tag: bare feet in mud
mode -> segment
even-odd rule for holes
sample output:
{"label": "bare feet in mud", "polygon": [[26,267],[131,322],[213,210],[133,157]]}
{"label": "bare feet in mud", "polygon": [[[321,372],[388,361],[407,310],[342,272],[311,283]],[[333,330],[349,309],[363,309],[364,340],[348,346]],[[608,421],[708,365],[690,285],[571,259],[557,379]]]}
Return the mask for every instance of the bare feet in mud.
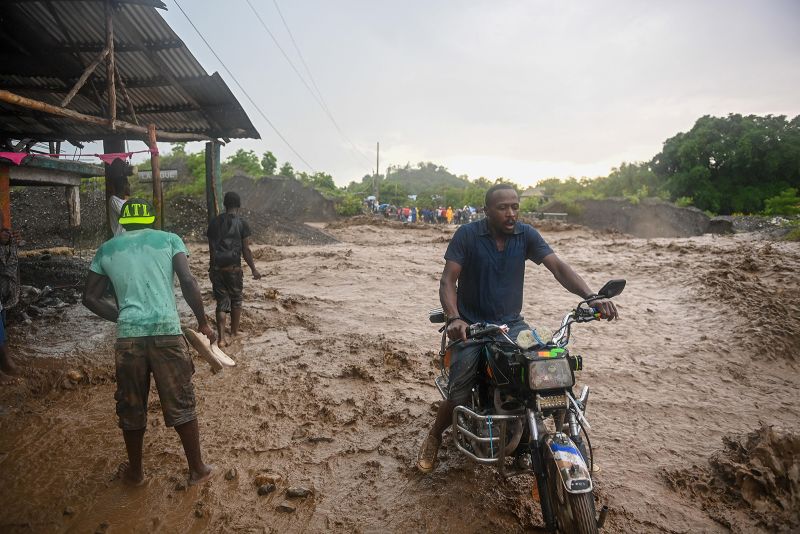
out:
{"label": "bare feet in mud", "polygon": [[188,483],[190,485],[196,485],[201,484],[207,481],[213,476],[214,466],[206,464],[202,470],[198,472],[190,472],[190,475]]}
{"label": "bare feet in mud", "polygon": [[118,466],[117,473],[117,478],[127,485],[134,487],[142,486],[146,481],[142,472],[136,473],[132,471],[128,462],[123,462]]}

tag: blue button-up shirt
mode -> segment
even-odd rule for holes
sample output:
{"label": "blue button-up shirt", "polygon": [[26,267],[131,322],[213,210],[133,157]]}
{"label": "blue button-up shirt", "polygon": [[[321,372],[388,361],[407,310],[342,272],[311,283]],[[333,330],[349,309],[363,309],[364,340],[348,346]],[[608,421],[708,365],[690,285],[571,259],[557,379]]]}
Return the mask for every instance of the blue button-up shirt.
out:
{"label": "blue button-up shirt", "polygon": [[455,233],[445,253],[445,259],[459,264],[461,268],[457,288],[457,305],[460,316],[469,323],[484,322],[499,324],[511,322],[519,319],[522,306],[525,262],[528,258],[538,264],[553,251],[533,226],[517,222],[513,234],[508,236],[503,251],[498,251],[494,237],[490,233],[487,220],[483,219],[461,226]]}

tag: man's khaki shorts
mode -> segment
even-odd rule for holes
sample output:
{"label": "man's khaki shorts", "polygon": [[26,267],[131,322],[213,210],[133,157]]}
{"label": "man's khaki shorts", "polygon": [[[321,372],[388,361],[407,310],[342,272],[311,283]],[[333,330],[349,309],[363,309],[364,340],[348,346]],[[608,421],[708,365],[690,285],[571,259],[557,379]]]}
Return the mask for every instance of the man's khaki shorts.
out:
{"label": "man's khaki shorts", "polygon": [[212,284],[213,295],[216,301],[216,311],[230,313],[232,309],[237,309],[242,307],[243,293],[243,272],[240,267],[222,268],[212,267],[209,271],[209,277]]}
{"label": "man's khaki shorts", "polygon": [[129,338],[118,338],[115,347],[115,356],[117,389],[115,394],[116,412],[119,418],[119,426],[124,430],[140,430],[146,427],[151,372],[155,381],[166,426],[170,427],[180,425],[196,419],[194,389],[191,379],[194,372],[194,366],[183,335]]}

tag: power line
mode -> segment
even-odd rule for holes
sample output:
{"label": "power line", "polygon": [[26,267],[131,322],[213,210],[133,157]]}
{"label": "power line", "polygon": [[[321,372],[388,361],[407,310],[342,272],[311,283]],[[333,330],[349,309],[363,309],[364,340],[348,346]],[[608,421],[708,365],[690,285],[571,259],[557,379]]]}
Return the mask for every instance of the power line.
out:
{"label": "power line", "polygon": [[[250,0],[245,0],[250,8],[256,16],[262,26],[303,84],[317,103],[328,117],[343,140],[350,144],[354,150],[362,156],[366,161],[371,163],[371,161],[345,134],[335,119],[327,106],[321,97],[321,93],[317,95],[296,67],[275,36],[269,29],[256,9],[255,9]],[[282,20],[286,23],[281,13]],[[288,32],[288,25],[286,25],[287,29]],[[313,84],[313,77],[311,77],[312,81]],[[293,36],[292,41],[294,42]]]}
{"label": "power line", "polygon": [[278,4],[277,0],[273,0],[273,3],[289,36],[294,48],[297,53],[306,72],[315,90],[326,110],[330,110],[310,70],[298,45]]}
{"label": "power line", "polygon": [[316,173],[314,167],[295,149],[254,101],[221,59],[209,43],[178,2],[178,0],[172,0],[212,53],[228,74],[262,117],[269,125],[276,134],[286,145],[312,172]]}

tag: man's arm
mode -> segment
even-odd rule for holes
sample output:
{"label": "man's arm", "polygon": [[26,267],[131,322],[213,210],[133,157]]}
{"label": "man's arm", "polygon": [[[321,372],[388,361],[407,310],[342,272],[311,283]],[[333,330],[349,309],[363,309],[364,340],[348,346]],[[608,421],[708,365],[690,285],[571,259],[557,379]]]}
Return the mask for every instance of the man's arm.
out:
{"label": "man's arm", "polygon": [[213,267],[214,265],[214,250],[212,245],[210,241],[209,242],[209,248],[210,266]]}
{"label": "man's arm", "polygon": [[103,297],[109,282],[108,277],[89,271],[83,295],[82,303],[91,311],[102,318],[116,323],[119,313],[117,306]]}
{"label": "man's arm", "polygon": [[198,322],[199,330],[208,337],[211,343],[216,342],[216,335],[207,323],[199,285],[189,269],[188,261],[186,256],[182,251],[173,256],[173,268],[178,277],[183,297],[192,310]]}
{"label": "man's arm", "polygon": [[[441,305],[448,319],[447,332],[449,338],[453,340],[466,340],[467,328],[467,324],[465,320],[459,318],[459,314],[457,306],[457,283],[461,270],[461,264],[447,259],[440,281],[439,293]],[[452,321],[453,317],[458,319]]]}
{"label": "man's arm", "polygon": [[250,247],[250,242],[249,237],[242,238],[242,253],[245,260],[248,266],[250,267],[253,278],[257,280],[261,278],[261,274],[257,270],[255,266],[252,254]]}
{"label": "man's arm", "polygon": [[[594,294],[584,280],[565,262],[558,257],[554,252],[545,257],[542,262],[550,271],[558,282],[566,289],[572,293],[584,299]],[[617,318],[617,312],[615,304],[607,299],[602,299],[590,303],[601,313],[601,317],[609,320]]]}

